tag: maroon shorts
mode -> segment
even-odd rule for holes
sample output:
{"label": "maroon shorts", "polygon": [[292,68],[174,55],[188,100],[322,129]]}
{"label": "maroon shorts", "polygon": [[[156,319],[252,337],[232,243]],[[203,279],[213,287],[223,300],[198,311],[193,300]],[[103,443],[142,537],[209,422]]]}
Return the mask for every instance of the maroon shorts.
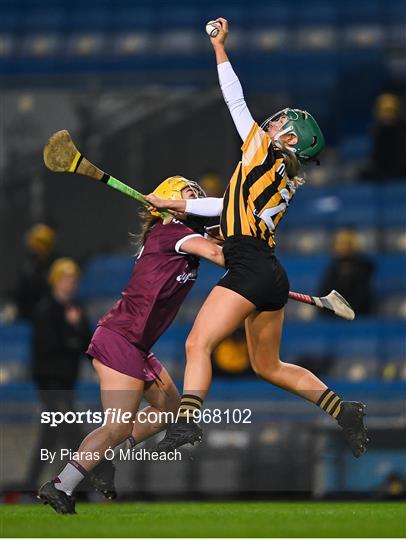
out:
{"label": "maroon shorts", "polygon": [[158,377],[162,369],[162,365],[152,352],[144,352],[131,343],[123,336],[114,331],[99,325],[94,333],[90,344],[86,352],[89,357],[95,358],[108,367],[114,370],[143,381],[153,381]]}

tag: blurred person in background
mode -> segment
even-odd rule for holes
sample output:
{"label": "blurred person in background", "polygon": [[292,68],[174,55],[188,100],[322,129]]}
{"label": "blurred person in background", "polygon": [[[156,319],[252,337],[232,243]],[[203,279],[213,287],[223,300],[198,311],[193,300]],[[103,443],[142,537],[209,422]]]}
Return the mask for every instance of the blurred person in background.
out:
{"label": "blurred person in background", "polygon": [[27,232],[25,236],[25,244],[26,248],[21,270],[14,295],[14,300],[17,307],[17,317],[19,318],[31,320],[38,302],[49,293],[48,273],[50,265],[54,259],[54,247],[56,234],[54,229],[47,225],[42,223],[38,223],[31,227]]}
{"label": "blurred person in background", "polygon": [[[49,272],[50,293],[43,298],[34,310],[33,319],[33,353],[32,378],[37,388],[42,411],[74,411],[74,392],[79,376],[80,361],[91,336],[88,322],[82,307],[74,298],[79,283],[80,273],[79,267],[71,258],[58,258],[51,266]],[[29,486],[36,486],[43,467],[46,462],[40,460],[40,448],[54,449],[59,441],[69,448],[72,444],[76,446],[83,434],[76,424],[66,424],[56,427],[41,423],[39,438],[31,462],[28,478]]]}
{"label": "blurred person in background", "polygon": [[374,116],[371,135],[372,139],[372,148],[370,162],[366,169],[361,174],[365,179],[378,180],[406,179],[406,118],[400,98],[394,94],[386,93],[381,95],[377,98],[374,106],[373,115]]}
{"label": "blurred person in background", "polygon": [[[320,291],[323,295],[334,289],[346,298],[354,310],[356,314],[363,315],[370,315],[373,311],[373,303],[372,280],[374,272],[374,265],[370,258],[362,252],[360,245],[360,239],[358,234],[353,229],[342,229],[336,234],[333,245],[333,256],[331,261],[322,280]],[[326,310],[321,311],[325,314]]]}
{"label": "blurred person in background", "polygon": [[379,499],[389,500],[394,499],[404,500],[406,492],[406,480],[403,474],[399,471],[394,470],[389,474],[388,474],[381,484],[378,487],[375,492],[375,497]]}
{"label": "blurred person in background", "polygon": [[[225,189],[223,182],[219,174],[213,170],[209,170],[200,177],[199,182],[207,197],[213,197],[218,198],[223,196]],[[206,226],[211,228],[211,234],[215,234],[215,232],[219,232],[217,226],[219,226],[219,216],[213,217],[208,217],[206,222]]]}
{"label": "blurred person in background", "polygon": [[208,197],[222,197],[224,193],[225,187],[222,180],[220,176],[217,172],[211,170],[204,173],[200,178],[199,183],[204,191]]}

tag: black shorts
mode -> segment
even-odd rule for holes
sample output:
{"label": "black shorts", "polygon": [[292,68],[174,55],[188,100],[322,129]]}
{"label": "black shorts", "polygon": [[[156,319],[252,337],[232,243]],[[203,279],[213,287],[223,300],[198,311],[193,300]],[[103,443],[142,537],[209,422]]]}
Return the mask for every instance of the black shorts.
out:
{"label": "black shorts", "polygon": [[253,237],[245,236],[233,236],[225,240],[223,248],[225,258],[226,272],[217,285],[233,290],[253,303],[259,311],[273,311],[281,309],[287,303],[289,290],[289,282],[286,272],[276,257],[273,250],[263,241]]}

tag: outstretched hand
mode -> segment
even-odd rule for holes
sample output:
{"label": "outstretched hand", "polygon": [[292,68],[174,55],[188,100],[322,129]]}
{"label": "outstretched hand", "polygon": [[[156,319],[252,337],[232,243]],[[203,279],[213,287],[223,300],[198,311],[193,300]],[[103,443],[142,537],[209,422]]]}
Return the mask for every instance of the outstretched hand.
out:
{"label": "outstretched hand", "polygon": [[152,209],[167,209],[169,201],[156,196],[155,194],[151,193],[152,194],[144,195],[145,200],[150,203]]}
{"label": "outstretched hand", "polygon": [[158,197],[155,194],[151,193],[152,194],[144,195],[144,199],[151,205],[146,208],[150,211],[157,210],[165,210],[178,219],[185,219],[186,216],[184,212],[186,205],[185,201],[183,199],[177,200],[169,200]]}
{"label": "outstretched hand", "polygon": [[214,26],[219,29],[219,33],[214,37],[210,37],[210,40],[213,46],[214,47],[219,46],[224,46],[229,32],[228,27],[229,29],[228,21],[224,18],[221,17],[210,23]]}

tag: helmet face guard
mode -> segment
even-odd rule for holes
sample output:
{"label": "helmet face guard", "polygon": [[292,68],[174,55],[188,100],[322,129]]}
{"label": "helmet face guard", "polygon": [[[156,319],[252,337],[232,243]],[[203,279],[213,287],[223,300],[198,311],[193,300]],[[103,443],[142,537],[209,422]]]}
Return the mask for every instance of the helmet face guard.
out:
{"label": "helmet face guard", "polygon": [[275,141],[279,139],[281,135],[288,133],[296,134],[298,140],[297,143],[289,147],[297,156],[300,161],[308,161],[314,159],[323,150],[325,143],[323,134],[314,117],[308,112],[297,109],[286,108],[276,113],[264,121],[260,127],[266,132],[270,123],[278,120],[283,116],[287,117],[286,121],[275,137]]}
{"label": "helmet face guard", "polygon": [[[182,199],[182,190],[186,188],[191,188],[195,194],[197,198],[203,198],[207,196],[205,192],[197,182],[185,178],[181,176],[174,176],[168,178],[158,185],[153,192],[154,195],[163,199],[172,200],[178,200]],[[159,217],[160,213],[156,211],[151,211],[151,214]]]}

